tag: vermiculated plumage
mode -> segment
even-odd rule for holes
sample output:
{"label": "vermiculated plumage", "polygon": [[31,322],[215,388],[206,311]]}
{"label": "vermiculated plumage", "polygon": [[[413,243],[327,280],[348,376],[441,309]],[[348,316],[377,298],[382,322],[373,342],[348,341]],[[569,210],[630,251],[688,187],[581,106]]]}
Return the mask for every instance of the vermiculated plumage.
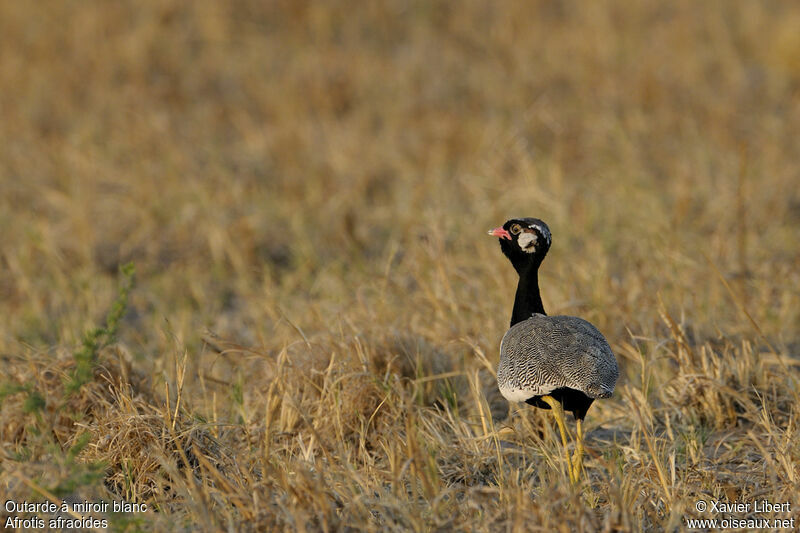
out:
{"label": "vermiculated plumage", "polygon": [[517,323],[508,330],[502,339],[497,379],[501,393],[510,401],[523,401],[547,409],[548,405],[538,399],[542,396],[550,395],[561,402],[566,411],[571,411],[576,418],[583,418],[594,399],[610,397],[619,375],[615,358],[607,342],[600,332],[588,322],[580,318],[569,316],[548,316],[535,313],[531,318]]}

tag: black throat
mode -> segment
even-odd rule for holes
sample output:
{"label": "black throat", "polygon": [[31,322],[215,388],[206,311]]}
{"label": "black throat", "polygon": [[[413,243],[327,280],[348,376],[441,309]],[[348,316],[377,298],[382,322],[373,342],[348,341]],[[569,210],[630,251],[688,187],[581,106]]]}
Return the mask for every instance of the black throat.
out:
{"label": "black throat", "polygon": [[510,327],[531,317],[534,313],[545,314],[539,288],[538,277],[538,270],[542,260],[538,260],[533,259],[523,268],[517,269],[519,276],[519,280],[516,292]]}

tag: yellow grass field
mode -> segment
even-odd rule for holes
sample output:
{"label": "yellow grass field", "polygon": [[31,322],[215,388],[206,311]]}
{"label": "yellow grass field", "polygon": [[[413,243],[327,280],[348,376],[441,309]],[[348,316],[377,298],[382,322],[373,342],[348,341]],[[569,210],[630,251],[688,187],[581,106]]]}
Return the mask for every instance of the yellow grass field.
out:
{"label": "yellow grass field", "polygon": [[[0,504],[0,519],[8,530],[101,520],[113,531],[670,531],[690,529],[695,518],[787,531],[800,524],[800,3],[713,1],[356,2],[163,0],[0,2]],[[586,418],[587,454],[579,486],[570,486],[557,430],[548,412],[502,399],[494,375],[514,296],[516,274],[486,231],[517,215],[542,218],[553,231],[553,246],[539,273],[547,313],[585,317],[603,331],[619,361],[621,376],[613,398],[596,402]],[[121,510],[41,509],[61,502],[127,505]],[[748,510],[719,508],[734,501],[749,504]]]}

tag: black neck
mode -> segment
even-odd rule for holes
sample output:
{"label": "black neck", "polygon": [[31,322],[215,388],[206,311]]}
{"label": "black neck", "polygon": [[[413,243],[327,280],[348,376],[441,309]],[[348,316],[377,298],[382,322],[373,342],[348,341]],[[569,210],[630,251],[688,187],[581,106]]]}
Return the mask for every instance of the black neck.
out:
{"label": "black neck", "polygon": [[527,269],[519,271],[520,275],[510,325],[512,326],[531,317],[534,313],[545,314],[540,294],[538,280],[538,272],[539,262],[530,264]]}

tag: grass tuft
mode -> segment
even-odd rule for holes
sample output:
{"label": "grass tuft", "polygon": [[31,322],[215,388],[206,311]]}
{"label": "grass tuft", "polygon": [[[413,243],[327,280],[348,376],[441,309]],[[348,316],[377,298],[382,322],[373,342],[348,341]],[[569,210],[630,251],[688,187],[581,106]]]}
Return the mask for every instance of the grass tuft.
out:
{"label": "grass tuft", "polygon": [[83,385],[89,382],[96,366],[99,350],[112,343],[115,339],[119,325],[127,307],[128,298],[130,291],[133,287],[135,269],[133,263],[128,263],[120,267],[120,273],[123,279],[117,296],[106,318],[105,326],[92,329],[84,335],[81,349],[74,354],[75,366],[65,387],[67,394],[72,394],[79,390]]}

